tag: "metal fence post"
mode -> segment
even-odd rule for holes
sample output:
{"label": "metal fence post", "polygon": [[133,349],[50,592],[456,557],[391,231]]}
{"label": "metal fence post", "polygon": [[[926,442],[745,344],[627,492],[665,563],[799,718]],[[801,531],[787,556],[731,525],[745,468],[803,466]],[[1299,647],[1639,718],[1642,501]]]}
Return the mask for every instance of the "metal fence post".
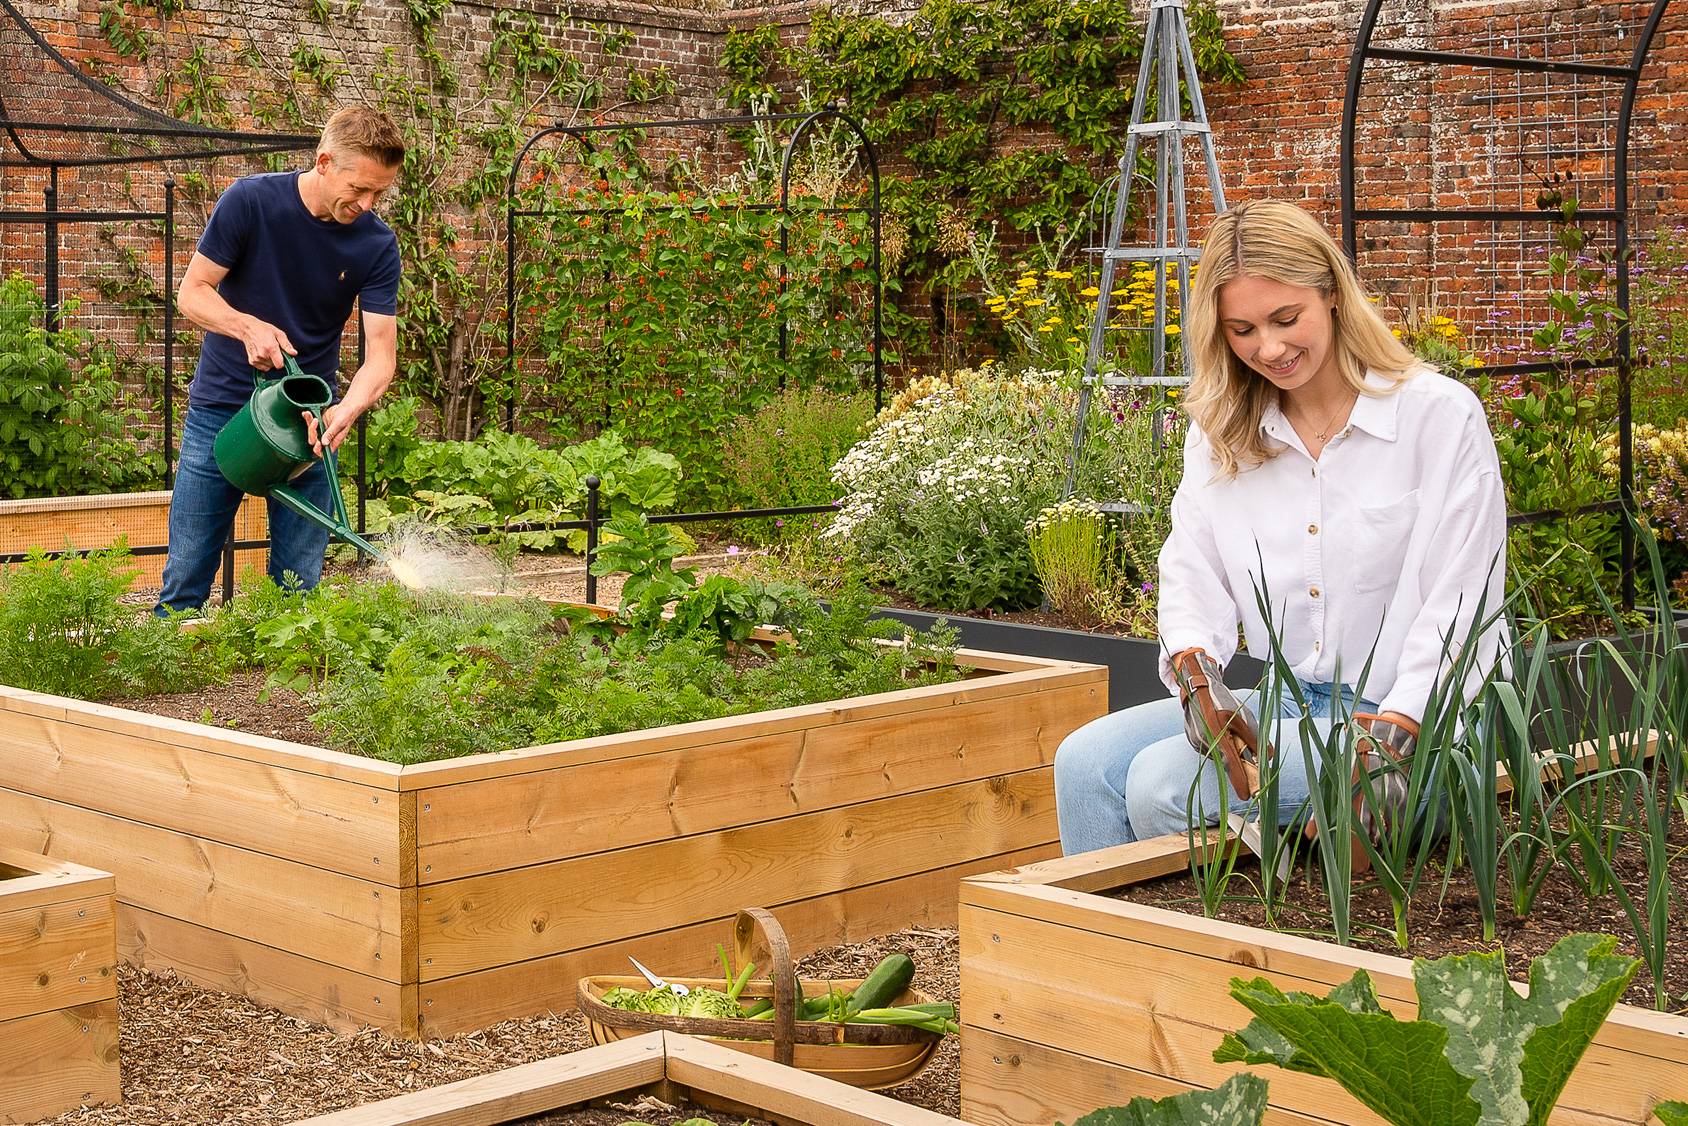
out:
{"label": "metal fence post", "polygon": [[599,500],[600,478],[594,475],[588,475],[585,480],[587,490],[585,512],[587,542],[585,558],[587,570],[585,582],[585,601],[589,604],[597,604],[597,579],[591,569],[595,559],[598,539]]}

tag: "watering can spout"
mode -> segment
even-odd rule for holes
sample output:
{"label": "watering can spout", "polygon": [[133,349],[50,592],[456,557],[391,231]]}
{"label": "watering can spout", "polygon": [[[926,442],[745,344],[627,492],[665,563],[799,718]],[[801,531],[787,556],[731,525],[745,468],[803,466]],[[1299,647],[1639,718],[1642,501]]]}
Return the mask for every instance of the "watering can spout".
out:
{"label": "watering can spout", "polygon": [[309,441],[303,415],[309,413],[317,418],[319,434],[322,429],[322,411],[333,402],[333,392],[325,380],[302,371],[292,356],[286,356],[284,375],[271,381],[255,373],[256,387],[251,398],[216,436],[213,455],[223,476],[247,494],[272,497],[379,562],[387,563],[387,557],[350,528],[339,482],[336,455],[330,450],[323,455],[334,513],[325,513],[288,484],[319,460]]}

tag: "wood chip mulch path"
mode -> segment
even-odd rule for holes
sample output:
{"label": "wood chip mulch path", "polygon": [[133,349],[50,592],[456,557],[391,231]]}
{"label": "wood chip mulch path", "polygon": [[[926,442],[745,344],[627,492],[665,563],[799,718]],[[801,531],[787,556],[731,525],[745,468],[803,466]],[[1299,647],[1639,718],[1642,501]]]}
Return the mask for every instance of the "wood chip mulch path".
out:
{"label": "wood chip mulch path", "polygon": [[[81,1108],[45,1121],[52,1126],[273,1126],[585,1048],[591,1044],[583,1017],[575,1011],[504,1022],[481,1032],[421,1043],[390,1038],[372,1030],[344,1034],[285,1015],[241,996],[200,989],[171,973],[119,968],[119,1007],[123,1105]],[[921,928],[813,953],[798,964],[802,976],[820,979],[865,976],[884,955],[898,949],[911,955],[918,967],[915,986],[948,1001],[958,997],[959,962],[955,930]],[[530,1126],[612,1126],[632,1120],[659,1126],[671,1126],[699,1114],[736,1126],[742,1119],[664,1103],[633,1093],[627,1102],[552,1114],[529,1120]],[[929,1065],[909,1082],[883,1094],[954,1117],[959,1112],[958,1041],[947,1036]]]}

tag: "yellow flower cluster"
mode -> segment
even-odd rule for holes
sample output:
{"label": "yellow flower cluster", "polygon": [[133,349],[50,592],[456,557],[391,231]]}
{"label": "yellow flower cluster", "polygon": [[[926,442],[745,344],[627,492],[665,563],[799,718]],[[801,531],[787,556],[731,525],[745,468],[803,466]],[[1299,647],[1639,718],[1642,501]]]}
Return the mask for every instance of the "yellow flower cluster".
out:
{"label": "yellow flower cluster", "polygon": [[[1133,268],[1131,279],[1123,286],[1111,291],[1110,296],[1121,300],[1111,303],[1116,319],[1110,322],[1110,328],[1140,327],[1152,323],[1155,310],[1155,271],[1153,266],[1146,263],[1139,263]],[[1180,304],[1169,303],[1167,310],[1166,331],[1168,336],[1180,335],[1179,316]],[[1175,298],[1179,292],[1179,280],[1174,276],[1167,276],[1166,285],[1168,296]]]}
{"label": "yellow flower cluster", "polygon": [[[985,306],[1004,326],[1022,331],[1043,334],[1065,333],[1067,344],[1078,343],[1077,332],[1083,321],[1075,310],[1062,308],[1073,303],[1063,283],[1074,279],[1074,271],[1059,269],[1040,271],[1034,269],[1023,272],[1016,280],[1008,293],[991,293],[986,297]],[[1087,291],[1093,296],[1097,291],[1092,287]]]}

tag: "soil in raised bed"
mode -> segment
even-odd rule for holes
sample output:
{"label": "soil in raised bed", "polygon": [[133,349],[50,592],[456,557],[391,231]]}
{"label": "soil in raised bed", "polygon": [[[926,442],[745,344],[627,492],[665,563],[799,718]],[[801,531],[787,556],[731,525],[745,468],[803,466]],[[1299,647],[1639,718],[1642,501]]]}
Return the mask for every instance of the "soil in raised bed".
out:
{"label": "soil in raised bed", "polygon": [[[198,988],[171,973],[119,968],[119,1028],[123,1105],[77,1109],[43,1122],[45,1126],[274,1126],[590,1047],[585,1020],[574,1010],[503,1022],[481,1032],[422,1042],[391,1038],[369,1029],[347,1035],[286,1015],[245,997]],[[797,962],[801,976],[820,980],[864,977],[888,952],[908,952],[918,966],[914,986],[940,999],[956,1000],[959,980],[958,942],[954,929],[914,928],[864,942],[821,949]],[[667,1108],[631,1091],[626,1097],[522,1120],[524,1126],[615,1126],[630,1121],[669,1126],[700,1116],[724,1126],[739,1126],[743,1117],[688,1105]],[[945,1037],[926,1067],[907,1082],[881,1094],[952,1117],[959,1114],[959,1037]]]}
{"label": "soil in raised bed", "polygon": [[[1526,918],[1513,916],[1510,883],[1503,863],[1499,883],[1495,941],[1484,943],[1478,899],[1467,867],[1449,871],[1433,858],[1408,913],[1409,948],[1403,952],[1395,941],[1393,911],[1388,897],[1373,874],[1356,877],[1352,899],[1352,946],[1389,955],[1427,958],[1504,948],[1509,976],[1518,981],[1526,978],[1529,961],[1569,933],[1594,932],[1617,936],[1620,953],[1639,955],[1632,927],[1616,895],[1610,894],[1591,900],[1563,868],[1556,868],[1546,881]],[[1330,910],[1316,856],[1295,871],[1270,920],[1256,892],[1258,867],[1251,856],[1240,862],[1217,917],[1225,921],[1334,941]],[[1204,912],[1195,882],[1187,871],[1104,893],[1111,897],[1196,915]],[[1679,818],[1672,818],[1670,881],[1676,891],[1669,933],[1676,937],[1688,932],[1688,904],[1683,903],[1683,890],[1688,888],[1688,829]],[[1688,1014],[1688,943],[1673,941],[1668,946],[1665,977],[1666,1011]],[[1619,844],[1614,867],[1645,918],[1646,862],[1639,843],[1628,837]],[[1641,1008],[1654,1007],[1655,980],[1644,963],[1621,1001]]]}

